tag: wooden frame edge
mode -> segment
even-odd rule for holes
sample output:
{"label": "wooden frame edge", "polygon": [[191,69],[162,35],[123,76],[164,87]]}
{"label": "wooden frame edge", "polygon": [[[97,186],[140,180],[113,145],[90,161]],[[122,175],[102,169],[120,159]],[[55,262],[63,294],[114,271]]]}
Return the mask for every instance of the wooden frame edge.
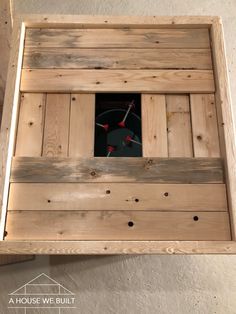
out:
{"label": "wooden frame edge", "polygon": [[236,142],[235,144],[236,138],[235,127],[233,117],[232,101],[231,98],[226,56],[225,51],[223,27],[221,19],[216,19],[212,25],[211,30],[212,48],[216,89],[215,96],[220,136],[221,151],[224,161],[228,201],[231,225],[232,240],[236,241]]}
{"label": "wooden frame edge", "polygon": [[180,255],[191,254],[236,254],[236,241],[0,241],[0,254],[21,254],[28,255],[26,254],[47,255],[78,255],[76,254],[85,255],[105,255],[128,254],[166,254],[172,255],[176,254]]}
{"label": "wooden frame edge", "polygon": [[0,234],[0,239],[4,239],[4,232],[6,215],[8,198],[9,183],[11,162],[11,158],[13,154],[15,138],[15,132],[17,121],[19,97],[20,93],[20,86],[21,68],[23,56],[25,29],[25,25],[18,18],[14,22],[12,40],[12,46],[8,70],[6,90],[5,94],[1,127],[0,138],[0,145],[1,149],[0,160],[0,164],[2,164],[0,176],[0,189],[1,193],[0,198],[1,207]]}
{"label": "wooden frame edge", "polygon": [[201,28],[206,27],[210,28],[213,22],[219,19],[217,16],[118,16],[96,15],[61,15],[33,14],[29,15],[25,14],[26,15],[19,15],[18,18],[25,23],[26,27],[54,28],[63,27],[73,28],[80,27],[98,27],[102,28],[135,27],[150,28],[154,26],[163,27],[177,27],[181,28],[183,24],[187,27],[192,28]]}

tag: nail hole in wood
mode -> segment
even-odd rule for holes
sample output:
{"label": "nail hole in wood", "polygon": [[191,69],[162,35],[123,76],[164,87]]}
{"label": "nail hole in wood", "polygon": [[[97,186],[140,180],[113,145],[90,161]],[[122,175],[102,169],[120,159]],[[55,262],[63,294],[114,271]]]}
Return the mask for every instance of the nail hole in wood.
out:
{"label": "nail hole in wood", "polygon": [[134,222],[133,221],[129,221],[128,224],[129,227],[133,227],[134,226]]}
{"label": "nail hole in wood", "polygon": [[198,221],[199,219],[199,217],[198,216],[194,216],[193,219],[194,221]]}
{"label": "nail hole in wood", "polygon": [[72,97],[72,101],[75,101],[77,99],[74,97]]}
{"label": "nail hole in wood", "polygon": [[91,176],[96,176],[96,172],[95,171],[91,171],[90,175],[91,173]]}
{"label": "nail hole in wood", "polygon": [[202,136],[200,135],[198,135],[197,138],[198,140],[202,140]]}
{"label": "nail hole in wood", "polygon": [[7,231],[4,231],[4,235],[5,237],[9,234],[8,233]]}
{"label": "nail hole in wood", "polygon": [[106,190],[106,194],[110,194],[112,192],[110,190]]}
{"label": "nail hole in wood", "polygon": [[167,193],[166,191],[164,194],[165,197],[168,197],[169,195],[168,191]]}
{"label": "nail hole in wood", "polygon": [[46,201],[49,203],[52,201],[49,199]]}
{"label": "nail hole in wood", "polygon": [[137,198],[136,197],[135,202],[139,202],[139,199]]}

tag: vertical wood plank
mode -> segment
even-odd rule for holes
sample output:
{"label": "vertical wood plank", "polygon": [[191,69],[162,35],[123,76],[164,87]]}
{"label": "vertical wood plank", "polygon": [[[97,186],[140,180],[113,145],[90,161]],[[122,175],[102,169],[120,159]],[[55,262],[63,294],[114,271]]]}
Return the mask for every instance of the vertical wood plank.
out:
{"label": "vertical wood plank", "polygon": [[[0,203],[2,206],[2,199],[3,194],[2,191],[5,174],[5,152],[8,151],[8,145],[9,135],[8,133],[10,128],[8,123],[11,119],[11,107],[13,102],[10,95],[13,95],[14,77],[13,73],[15,72],[16,67],[13,68],[12,65],[17,59],[17,55],[20,50],[18,46],[18,42],[16,39],[16,34],[20,29],[19,24],[15,23],[15,29],[12,38],[12,42],[10,41],[11,37],[12,29],[12,19],[10,1],[6,0],[0,0],[0,18],[1,22],[0,33],[0,49],[1,53],[0,74],[0,125],[1,125],[3,106],[3,101],[5,101],[5,119],[3,119],[3,126],[1,132],[1,153],[0,162],[1,166],[0,183]],[[0,255],[0,265],[10,264],[18,262],[25,261],[33,259],[33,256],[21,255]],[[8,67],[9,57],[11,47],[12,47],[11,58],[11,70],[8,72]],[[7,72],[8,74],[8,91],[6,94],[5,100],[4,99],[5,89],[6,84]],[[2,217],[2,226],[5,222],[5,217]],[[17,52],[13,49],[17,47]],[[1,205],[0,207],[0,214],[2,207]],[[1,230],[0,232],[0,238],[1,236]],[[4,145],[6,148],[5,150]]]}
{"label": "vertical wood plank", "polygon": [[141,109],[142,107],[142,129],[143,157],[168,157],[167,136],[166,110],[165,95],[146,94],[142,94]]}
{"label": "vertical wood plank", "polygon": [[47,94],[46,107],[46,112],[44,133],[43,156],[54,157],[58,156],[62,157],[66,157],[68,154],[68,147],[69,125],[70,103],[70,94]]}
{"label": "vertical wood plank", "polygon": [[94,157],[94,138],[95,112],[95,94],[71,94],[71,104],[70,125],[69,148],[69,157]]}
{"label": "vertical wood plank", "polygon": [[189,98],[187,95],[166,95],[167,111],[168,145],[169,157],[193,157],[192,134],[190,117]]}
{"label": "vertical wood plank", "polygon": [[45,94],[30,94],[26,93],[21,95],[21,100],[19,118],[17,134],[16,143],[15,156],[41,156],[42,152],[43,131],[44,123],[45,101]]}
{"label": "vertical wood plank", "polygon": [[191,113],[192,121],[193,138],[194,156],[197,157],[220,157],[219,141],[219,137],[218,133],[216,112],[214,96],[213,94],[190,94]]}

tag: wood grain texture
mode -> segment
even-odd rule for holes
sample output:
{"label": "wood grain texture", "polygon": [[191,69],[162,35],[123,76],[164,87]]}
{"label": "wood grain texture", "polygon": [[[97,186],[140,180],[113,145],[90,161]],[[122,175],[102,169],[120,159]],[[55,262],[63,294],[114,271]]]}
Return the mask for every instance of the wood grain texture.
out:
{"label": "wood grain texture", "polygon": [[168,149],[169,157],[193,157],[192,135],[190,115],[189,102],[189,97],[186,95],[166,95],[167,111],[168,143]]}
{"label": "wood grain texture", "polygon": [[127,16],[93,15],[74,15],[38,14],[34,15],[30,14],[25,14],[21,17],[27,27],[30,28],[34,27],[41,28],[68,28],[66,29],[75,28],[75,29],[82,28],[101,28],[99,29],[116,28],[144,28],[189,28],[193,29],[206,28],[210,28],[213,23],[219,20],[219,17],[215,16],[153,16]]}
{"label": "wood grain texture", "polygon": [[94,153],[94,145],[95,123],[95,94],[71,94],[71,105],[70,122],[69,145],[69,157],[93,157]]}
{"label": "wood grain texture", "polygon": [[165,95],[143,94],[141,98],[142,123],[142,139],[143,157],[168,157],[167,134],[166,109],[166,104]]}
{"label": "wood grain texture", "polygon": [[39,158],[23,157],[14,157],[12,161],[11,182],[105,182],[132,182],[173,183],[223,183],[223,173],[221,158],[140,158],[136,157],[104,158],[100,157],[92,158],[55,158],[43,157]]}
{"label": "wood grain texture", "polygon": [[42,156],[42,149],[43,133],[44,125],[45,103],[45,94],[35,94],[27,93],[21,95],[21,100],[19,118],[16,140],[15,156]]}
{"label": "wood grain texture", "polygon": [[43,151],[43,156],[53,157],[55,156],[59,156],[63,157],[68,155],[68,149],[69,127],[70,103],[70,94],[47,94],[46,105],[46,111],[44,132]]}
{"label": "wood grain texture", "polygon": [[147,254],[169,255],[208,255],[212,254],[217,255],[235,255],[236,251],[236,241],[135,241],[130,241],[0,241],[0,254],[18,254],[24,252],[24,254],[51,255],[128,255]]}
{"label": "wood grain texture", "polygon": [[[13,102],[11,98],[14,91],[13,87],[15,82],[14,77],[15,68],[8,71],[8,61],[10,65],[10,68],[17,59],[17,54],[21,52],[19,48],[17,52],[15,49],[18,44],[17,36],[18,37],[20,29],[17,23],[12,36],[12,20],[10,4],[9,0],[1,0],[0,3],[0,51],[1,55],[0,72],[0,125],[1,125],[3,109],[3,101],[5,105],[3,121],[3,126],[1,130],[0,145],[0,152],[1,150],[0,159],[0,163],[1,167],[0,174],[0,213],[1,215],[2,207],[3,189],[6,165],[5,162],[8,148],[7,146],[9,138],[9,134],[10,124],[8,125],[9,119],[11,119],[11,113]],[[34,257],[31,256],[21,255],[0,255],[0,265],[4,265],[9,264],[30,260]],[[2,217],[2,226],[5,222],[5,217]],[[6,93],[5,92],[6,84],[6,80],[8,87]],[[11,59],[10,58],[10,49],[12,46]],[[2,237],[2,228],[1,226],[0,237]],[[8,80],[7,77],[7,72],[8,74]],[[4,93],[5,95],[5,101],[4,98]],[[2,215],[5,216],[5,213]]]}
{"label": "wood grain texture", "polygon": [[149,210],[172,211],[227,211],[227,205],[225,185],[221,184],[152,184],[144,183],[140,184],[134,183],[71,183],[36,183],[32,184],[26,183],[12,183],[10,189],[8,207],[8,211],[15,210],[105,210]]}
{"label": "wood grain texture", "polygon": [[190,94],[191,114],[193,135],[194,156],[199,157],[220,157],[219,140],[216,112],[215,103],[213,94],[206,94],[202,95],[196,94]]}
{"label": "wood grain texture", "polygon": [[210,48],[209,39],[209,34],[208,29],[126,29],[41,29],[33,28],[35,29],[27,29],[25,43],[26,47],[58,47],[99,48],[176,48]]}
{"label": "wood grain texture", "polygon": [[97,92],[153,92],[170,93],[178,92],[182,93],[186,92],[211,93],[215,90],[212,70],[99,70],[53,69],[23,69],[21,79],[21,91],[30,92],[86,92],[90,93]]}
{"label": "wood grain texture", "polygon": [[[183,212],[117,211],[9,211],[7,218],[6,229],[8,233],[4,240],[12,240],[230,240],[230,233],[228,213],[224,212]],[[133,222],[133,227],[128,226],[129,222]],[[196,222],[193,217],[199,217]]]}
{"label": "wood grain texture", "polygon": [[24,55],[23,68],[38,69],[54,68],[87,69],[101,68],[120,69],[201,69],[212,69],[211,50],[209,49],[131,49],[127,48],[123,49],[95,49],[59,48],[46,48],[38,47],[36,48],[25,48]]}
{"label": "wood grain texture", "polygon": [[236,136],[235,131],[235,124],[233,120],[233,113],[232,102],[229,87],[229,82],[225,50],[223,29],[221,20],[219,20],[214,22],[211,29],[211,33],[213,52],[213,57],[215,70],[216,84],[217,88],[215,96],[218,120],[219,124],[220,146],[222,156],[224,161],[225,173],[227,185],[227,191],[231,222],[231,227],[233,239],[236,240],[236,169],[236,147],[235,140]]}

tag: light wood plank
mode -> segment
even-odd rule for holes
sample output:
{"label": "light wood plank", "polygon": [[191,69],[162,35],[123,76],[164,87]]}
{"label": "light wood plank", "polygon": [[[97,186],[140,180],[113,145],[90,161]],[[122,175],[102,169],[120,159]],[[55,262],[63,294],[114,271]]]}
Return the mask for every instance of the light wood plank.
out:
{"label": "light wood plank", "polygon": [[216,82],[217,89],[215,95],[218,121],[219,125],[218,124],[220,139],[220,147],[222,156],[224,161],[225,173],[227,185],[227,191],[231,222],[231,227],[233,238],[236,241],[236,152],[236,147],[235,140],[236,136],[235,129],[235,124],[233,120],[233,110],[231,97],[229,87],[230,86],[229,82],[225,49],[223,29],[221,20],[216,20],[212,26],[211,31],[213,54]]}
{"label": "light wood plank", "polygon": [[93,48],[210,48],[209,39],[209,34],[208,29],[154,29],[156,28],[150,29],[41,29],[34,28],[32,29],[27,29],[25,44],[26,47],[64,47]]}
{"label": "light wood plank", "polygon": [[40,47],[34,48],[29,47],[24,49],[24,60],[23,67],[26,68],[36,69],[45,68],[63,68],[80,69],[93,68],[128,69],[207,69],[212,69],[211,53],[210,49],[159,49],[158,51],[155,49],[102,49],[89,49],[65,48],[61,49],[55,48],[44,48]]}
{"label": "light wood plank", "polygon": [[8,70],[7,82],[4,100],[4,105],[1,128],[0,137],[0,185],[1,196],[0,197],[1,218],[0,229],[0,239],[3,239],[4,235],[4,230],[7,206],[9,182],[11,162],[11,158],[14,154],[15,142],[15,138],[18,116],[18,107],[20,95],[19,90],[21,70],[24,42],[24,37],[25,29],[24,25],[20,25],[18,19],[15,19],[12,37],[12,46]]}
{"label": "light wood plank", "polygon": [[178,92],[182,93],[186,92],[211,93],[215,91],[213,73],[211,70],[100,70],[52,69],[34,69],[36,70],[23,69],[21,80],[21,91],[36,92],[84,92],[90,93],[97,92],[145,92],[152,92],[171,93]]}
{"label": "light wood plank", "polygon": [[12,183],[10,189],[8,207],[8,211],[15,210],[105,210],[149,210],[172,211],[227,211],[227,206],[225,185],[221,184],[206,184],[202,185],[190,184],[150,184],[144,183],[140,184],[134,183],[130,183],[126,184],[122,183],[62,183],[36,183],[32,184],[24,183]]}
{"label": "light wood plank", "polygon": [[[0,0],[0,19],[1,23],[0,32],[0,50],[1,54],[0,73],[0,123],[1,125],[2,117],[3,105],[6,83],[11,44],[13,50],[16,43],[15,40],[15,33],[14,31],[12,43],[11,41],[12,27],[12,20],[10,4],[9,0]],[[14,255],[16,256],[8,255],[0,255],[0,265],[10,264],[23,261],[31,260],[34,257],[23,255]],[[5,141],[1,143],[1,154],[3,154],[0,158],[1,160],[1,173],[0,177],[4,175],[5,165],[2,161],[4,161],[5,147],[4,149],[5,144],[7,150],[7,143],[8,139],[4,140],[4,136],[9,133],[9,125],[6,129],[6,124],[1,132],[4,132],[1,140]],[[1,213],[2,195],[2,186],[3,182],[1,182],[4,178],[0,178],[0,213]],[[11,103],[8,103],[7,108],[4,110],[11,111]],[[6,92],[6,97],[9,97],[9,89],[7,94]],[[3,216],[2,221],[3,225],[5,220]],[[12,72],[11,70],[11,76],[13,82]],[[9,81],[10,74],[8,77],[8,85]],[[7,102],[9,99],[6,100],[5,107]],[[2,229],[0,233],[2,237]],[[12,62],[13,57],[10,61]]]}
{"label": "light wood plank", "polygon": [[128,211],[9,211],[7,218],[6,229],[8,233],[5,240],[106,240],[231,240],[230,233],[228,212],[172,212]]}
{"label": "light wood plank", "polygon": [[43,183],[50,182],[119,182],[123,183],[126,182],[172,183],[223,183],[223,173],[221,158],[154,158],[122,157],[118,158],[114,157],[106,158],[101,157],[93,158],[48,158],[43,157],[39,158],[23,157],[14,157],[12,161],[11,182],[39,182]]}
{"label": "light wood plank", "polygon": [[142,119],[142,141],[143,157],[168,157],[167,134],[166,109],[165,95],[143,94],[141,99]]}
{"label": "light wood plank", "polygon": [[44,125],[45,101],[45,94],[32,94],[27,93],[21,95],[21,100],[19,118],[16,142],[15,156],[41,156],[42,152],[43,131]]}
{"label": "light wood plank", "polygon": [[127,16],[93,15],[61,15],[39,14],[35,15],[29,14],[23,14],[22,19],[28,28],[36,27],[41,28],[83,28],[81,29],[88,28],[123,28],[127,27],[132,28],[188,28],[194,29],[205,28],[210,28],[213,22],[218,21],[220,17],[214,16],[158,16]]}
{"label": "light wood plank", "polygon": [[217,255],[221,254],[228,255],[236,255],[236,241],[141,241],[137,241],[131,240],[133,241],[0,241],[0,254],[18,254],[24,252],[24,254],[51,255],[129,255],[146,254],[153,255],[151,254],[168,255],[207,255],[212,254]]}
{"label": "light wood plank", "polygon": [[215,103],[213,94],[206,94],[202,95],[196,94],[190,94],[191,112],[191,118],[192,122],[193,138],[194,156],[199,157],[220,157],[219,140]]}
{"label": "light wood plank", "polygon": [[189,97],[184,95],[179,96],[177,95],[166,95],[167,111],[167,116],[168,138],[168,145],[169,157],[193,157],[192,134],[189,107]]}
{"label": "light wood plank", "polygon": [[69,157],[93,157],[94,153],[95,116],[95,94],[71,94],[71,105],[70,124],[69,147]]}
{"label": "light wood plank", "polygon": [[53,157],[54,156],[60,156],[62,157],[67,156],[68,152],[69,122],[70,106],[70,94],[47,94],[46,107],[46,112],[44,133],[43,152],[43,156]]}
{"label": "light wood plank", "polygon": [[0,241],[0,254],[18,254],[21,252],[25,252],[25,254],[49,255],[101,255],[99,256],[108,255],[142,255],[146,254],[153,255],[197,255],[208,255],[212,254],[217,255],[235,255],[236,251],[236,241],[137,241],[131,240],[133,241]]}

